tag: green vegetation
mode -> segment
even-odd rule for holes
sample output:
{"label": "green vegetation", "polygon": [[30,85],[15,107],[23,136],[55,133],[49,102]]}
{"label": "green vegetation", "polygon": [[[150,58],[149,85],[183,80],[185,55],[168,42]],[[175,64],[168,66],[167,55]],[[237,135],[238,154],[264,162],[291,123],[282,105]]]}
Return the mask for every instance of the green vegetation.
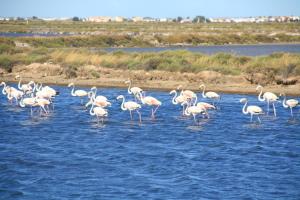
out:
{"label": "green vegetation", "polygon": [[[51,62],[62,66],[63,71],[67,78],[76,77],[79,69],[87,65],[93,65],[96,67],[101,67],[128,70],[141,70],[150,71],[155,70],[175,72],[187,72],[196,73],[204,71],[213,71],[218,72],[224,75],[243,75],[252,83],[262,82],[266,84],[276,82],[279,76],[282,82],[290,77],[300,75],[300,54],[281,53],[277,53],[266,56],[252,57],[232,55],[233,54],[220,53],[212,55],[207,55],[185,51],[172,51],[144,53],[130,53],[119,51],[109,53],[101,51],[92,51],[83,48],[71,49],[25,48],[17,48],[8,42],[1,44],[0,67],[10,73],[15,65],[24,64]],[[94,69],[89,71],[89,77],[99,78],[100,74]],[[262,76],[257,76],[258,73]]]}
{"label": "green vegetation", "polygon": [[[0,32],[35,33],[59,33],[62,35],[55,37],[39,37],[7,38],[8,41],[16,41],[25,42],[35,47],[49,47],[53,48],[68,47],[133,47],[179,45],[210,45],[215,44],[219,45],[224,44],[246,44],[269,43],[287,42],[291,43],[296,42],[300,42],[300,23],[182,23],[169,22],[163,23],[153,22],[142,22],[138,23],[130,22],[121,22],[97,23],[77,21],[45,21],[33,20],[28,23],[24,21],[0,21]],[[199,16],[196,20],[203,21],[203,17]],[[66,36],[63,34],[70,34],[74,36]]]}

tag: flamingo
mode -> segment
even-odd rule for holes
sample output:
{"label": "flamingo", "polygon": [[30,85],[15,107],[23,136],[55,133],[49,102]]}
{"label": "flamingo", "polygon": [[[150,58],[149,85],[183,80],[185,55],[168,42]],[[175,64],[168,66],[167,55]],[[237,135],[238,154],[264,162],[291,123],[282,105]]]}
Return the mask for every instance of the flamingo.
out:
{"label": "flamingo", "polygon": [[9,86],[5,86],[8,88],[6,88],[8,92],[7,91],[7,96],[8,100],[12,102],[12,101],[14,98],[17,106],[18,104],[18,100],[21,99],[24,94],[23,92]]}
{"label": "flamingo", "polygon": [[207,110],[212,109],[216,109],[216,107],[215,106],[205,102],[198,102],[197,105],[199,107],[203,107]]}
{"label": "flamingo", "polygon": [[134,110],[138,113],[139,117],[140,124],[142,120],[141,119],[141,112],[140,114],[139,110],[141,107],[141,105],[135,102],[131,101],[125,102],[125,97],[123,95],[119,95],[116,100],[123,99],[121,106],[121,109],[124,111],[129,110],[130,114],[131,120],[133,119],[132,115],[132,111],[134,111]]}
{"label": "flamingo", "polygon": [[84,90],[75,90],[74,92],[75,87],[74,83],[70,83],[68,86],[68,87],[72,87],[71,94],[73,96],[75,96],[80,97],[81,101],[81,105],[83,103],[82,101],[82,97],[86,96],[89,94]]}
{"label": "flamingo", "polygon": [[95,116],[96,115],[98,123],[99,123],[99,119],[100,117],[103,125],[104,119],[104,117],[107,117],[108,115],[107,109],[106,111],[104,108],[100,107],[93,107],[96,105],[94,104],[93,103],[90,109],[90,114],[91,116]]}
{"label": "flamingo", "polygon": [[19,78],[20,79],[18,85],[18,89],[22,90],[24,93],[25,94],[31,93],[34,89],[31,85],[35,85],[33,81],[31,81],[27,84],[22,84],[21,86],[21,82],[22,78],[18,75],[14,78],[17,79]]}
{"label": "flamingo", "polygon": [[203,88],[202,93],[202,97],[205,98],[213,99],[213,105],[215,104],[215,100],[219,100],[218,101],[220,100],[220,95],[215,92],[210,91],[205,93],[206,86],[203,84],[202,83],[199,87],[201,88],[199,89]]}
{"label": "flamingo", "polygon": [[[187,105],[186,109],[185,110],[185,115],[188,116],[192,115],[194,119],[194,122],[197,124],[196,116],[199,114],[201,114],[206,115],[209,119],[209,116],[207,112],[207,111],[204,106]],[[182,103],[185,104],[187,104],[187,102]]]}
{"label": "flamingo", "polygon": [[181,95],[181,93],[178,97],[177,95],[177,91],[175,90],[171,90],[169,94],[174,94],[174,97],[172,98],[172,102],[174,105],[181,104],[182,108],[183,106],[182,114],[184,117],[185,113],[185,109],[184,105],[186,105],[181,103],[187,102],[187,100],[186,96]]}
{"label": "flamingo", "polygon": [[275,102],[279,99],[278,96],[271,92],[265,92],[261,98],[261,96],[263,92],[263,87],[260,85],[259,84],[256,88],[256,91],[260,90],[260,92],[258,98],[259,101],[267,101],[267,115],[269,112],[269,104],[272,103],[273,105],[273,109],[274,115],[276,118],[276,113]]}
{"label": "flamingo", "polygon": [[49,100],[43,98],[39,98],[35,97],[35,104],[36,102],[37,106],[40,106],[40,111],[42,110],[46,113],[44,114],[49,114],[49,111],[48,112],[45,107],[47,107],[48,109],[49,110],[49,106],[51,103]]}
{"label": "flamingo", "polygon": [[36,98],[34,97],[29,97],[25,98],[22,98],[20,102],[19,103],[20,106],[23,107],[30,106],[31,108],[31,117],[33,112],[32,110],[32,107],[36,107],[38,105],[36,101]]}
{"label": "flamingo", "polygon": [[97,88],[96,87],[92,87],[90,92],[88,92],[88,98],[90,99],[89,102],[86,103],[85,107],[87,107],[92,104],[95,103],[97,107],[98,106],[104,107],[111,106],[111,104],[105,96],[100,95],[96,96],[97,90]]}
{"label": "flamingo", "polygon": [[[194,99],[194,105],[196,101],[197,103],[197,97],[196,93],[192,92],[194,91],[188,90],[184,90],[182,89],[180,93],[180,95],[184,96],[187,100],[187,102],[188,100],[191,104]],[[179,85],[177,88],[178,90],[182,88],[182,85]]]}
{"label": "flamingo", "polygon": [[284,96],[284,100],[283,100],[282,104],[284,108],[290,108],[291,115],[293,118],[293,111],[292,109],[298,105],[299,105],[299,101],[295,99],[292,99],[286,100],[286,95],[284,94],[280,94],[280,96]]}
{"label": "flamingo", "polygon": [[1,86],[3,86],[2,93],[2,94],[7,95],[7,97],[10,103],[12,103],[12,99],[15,98],[16,100],[16,104],[17,102],[17,100],[22,96],[23,96],[24,93],[20,91],[13,87],[6,85],[5,81],[4,83],[3,81],[0,85]]}
{"label": "flamingo", "polygon": [[[161,101],[160,101],[155,98],[151,96],[145,96],[145,92],[141,93],[139,93],[139,96],[141,100],[142,104],[145,104],[152,107],[151,112],[151,118],[154,119],[155,119],[155,114],[158,108],[162,105]],[[154,110],[153,107],[156,106],[156,107]]]}
{"label": "flamingo", "polygon": [[139,92],[140,93],[144,91],[140,88],[138,87],[131,87],[132,83],[130,79],[124,82],[127,84],[129,84],[128,88],[128,92],[129,94],[133,94],[136,100],[137,100]]}
{"label": "flamingo", "polygon": [[90,91],[88,94],[88,96],[90,99],[88,103],[87,102],[85,106],[86,108],[90,105],[95,105],[99,107],[105,108],[106,107],[111,106],[111,104],[107,99],[106,97],[102,96],[97,96],[95,99],[95,95],[94,93]]}
{"label": "flamingo", "polygon": [[243,114],[250,114],[251,117],[250,120],[252,123],[253,115],[257,115],[257,118],[260,123],[261,123],[261,121],[259,117],[259,115],[260,115],[264,114],[262,108],[261,108],[258,106],[253,106],[255,105],[249,106],[247,106],[248,100],[246,98],[242,98],[241,100],[240,98],[240,103],[245,103],[242,110]]}

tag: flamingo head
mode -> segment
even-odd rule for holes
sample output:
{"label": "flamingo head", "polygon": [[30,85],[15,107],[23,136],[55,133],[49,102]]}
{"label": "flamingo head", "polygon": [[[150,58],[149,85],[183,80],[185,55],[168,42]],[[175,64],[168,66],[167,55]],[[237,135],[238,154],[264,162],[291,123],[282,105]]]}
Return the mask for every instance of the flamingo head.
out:
{"label": "flamingo head", "polygon": [[31,81],[27,84],[30,85],[34,84],[34,81]]}
{"label": "flamingo head", "polygon": [[178,85],[177,88],[177,90],[180,90],[183,86],[182,85]]}
{"label": "flamingo head", "polygon": [[129,79],[125,81],[125,84],[130,84],[131,82],[131,80]]}
{"label": "flamingo head", "polygon": [[260,89],[261,88],[263,87],[260,85],[259,84],[256,88],[256,91]]}
{"label": "flamingo head", "polygon": [[122,99],[125,97],[123,95],[119,95],[117,98],[117,100]]}
{"label": "flamingo head", "polygon": [[172,90],[172,92],[171,90],[169,94],[170,94],[176,93],[176,90]]}
{"label": "flamingo head", "polygon": [[20,78],[20,75],[16,75],[15,78],[16,79]]}
{"label": "flamingo head", "polygon": [[74,86],[74,83],[70,83],[69,82],[68,87]]}
{"label": "flamingo head", "polygon": [[5,85],[5,82],[1,82],[0,86]]}
{"label": "flamingo head", "polygon": [[247,98],[241,98],[240,101],[240,103],[244,103],[248,101]]}
{"label": "flamingo head", "polygon": [[206,85],[202,84],[198,87],[201,88],[206,87],[204,86]]}
{"label": "flamingo head", "polygon": [[91,89],[92,90],[96,90],[97,89],[94,85]]}

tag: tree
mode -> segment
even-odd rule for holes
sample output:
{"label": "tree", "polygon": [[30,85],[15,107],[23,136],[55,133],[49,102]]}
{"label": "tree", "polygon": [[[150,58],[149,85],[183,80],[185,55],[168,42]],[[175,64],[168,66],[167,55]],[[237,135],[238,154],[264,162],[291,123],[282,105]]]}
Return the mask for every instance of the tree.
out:
{"label": "tree", "polygon": [[176,21],[179,22],[180,22],[184,19],[180,16],[178,16]]}
{"label": "tree", "polygon": [[72,21],[80,21],[79,17],[76,17],[76,16],[72,18]]}
{"label": "tree", "polygon": [[209,20],[203,16],[197,16],[193,19],[193,23],[200,23],[209,22]]}

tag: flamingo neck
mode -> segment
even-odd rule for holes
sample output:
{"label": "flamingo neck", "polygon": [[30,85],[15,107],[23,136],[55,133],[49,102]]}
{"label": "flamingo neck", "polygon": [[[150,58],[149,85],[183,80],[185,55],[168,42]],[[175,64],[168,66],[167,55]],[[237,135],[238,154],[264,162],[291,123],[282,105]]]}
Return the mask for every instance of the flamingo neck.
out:
{"label": "flamingo neck", "polygon": [[131,87],[131,81],[129,81],[128,92],[130,94],[132,94]]}
{"label": "flamingo neck", "polygon": [[248,101],[246,101],[243,107],[243,111],[242,109],[243,113],[244,114],[248,114],[248,111],[246,109]]}
{"label": "flamingo neck", "polygon": [[177,91],[174,92],[174,98],[173,96],[172,103],[174,104],[178,104],[175,100],[177,96]]}
{"label": "flamingo neck", "polygon": [[[185,115],[190,116],[190,112],[188,112],[188,108],[191,106],[187,103],[186,102],[187,105],[185,111],[184,110]],[[183,105],[184,107],[184,104]]]}
{"label": "flamingo neck", "polygon": [[203,86],[202,95],[203,98],[207,98],[207,96],[205,94],[206,85],[205,87],[203,84],[202,88]]}
{"label": "flamingo neck", "polygon": [[286,103],[286,95],[284,95],[284,99],[282,103],[282,104],[284,108],[288,108],[289,107]]}
{"label": "flamingo neck", "polygon": [[141,102],[143,103],[141,104],[145,104],[144,98],[146,97],[144,97],[142,92],[137,93],[139,94]]}
{"label": "flamingo neck", "polygon": [[196,104],[198,99],[196,94],[195,99],[193,105],[194,107]]}
{"label": "flamingo neck", "polygon": [[124,106],[125,101],[125,97],[122,97],[123,100],[122,101],[121,108],[123,111],[127,110]]}
{"label": "flamingo neck", "polygon": [[22,90],[20,89],[22,89],[21,84],[21,79],[22,79],[21,77],[18,83],[18,89]]}
{"label": "flamingo neck", "polygon": [[262,94],[263,90],[261,86],[260,88],[260,92],[258,98],[259,101],[265,101],[265,98],[260,96],[262,96]]}
{"label": "flamingo neck", "polygon": [[75,92],[74,94],[75,86],[73,84],[72,88],[71,93],[72,96],[76,96]]}
{"label": "flamingo neck", "polygon": [[19,103],[19,104],[21,107],[25,107],[25,105],[23,101],[25,99],[22,98]]}
{"label": "flamingo neck", "polygon": [[90,115],[94,116],[95,114],[94,109],[93,111],[94,107],[94,104],[92,104],[92,105],[89,112],[90,114]]}
{"label": "flamingo neck", "polygon": [[1,84],[3,85],[2,94],[4,95],[8,94],[6,92],[6,83]]}

